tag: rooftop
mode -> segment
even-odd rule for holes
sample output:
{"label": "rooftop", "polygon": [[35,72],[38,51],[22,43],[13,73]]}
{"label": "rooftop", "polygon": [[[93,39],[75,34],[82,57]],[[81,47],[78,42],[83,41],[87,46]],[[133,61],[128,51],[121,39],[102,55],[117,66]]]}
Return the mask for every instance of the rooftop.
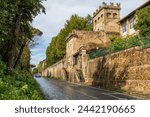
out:
{"label": "rooftop", "polygon": [[149,5],[150,5],[150,0],[149,0],[143,4],[131,12],[120,20],[120,22],[121,22],[132,15],[136,13],[136,11],[145,7]]}
{"label": "rooftop", "polygon": [[98,32],[93,31],[89,31],[77,30],[73,30],[68,36],[66,39],[66,41],[68,41],[73,37],[77,37],[77,38],[81,36],[82,35],[92,34],[96,35],[94,34],[100,35],[100,33]]}
{"label": "rooftop", "polygon": [[108,9],[112,8],[110,9],[116,9],[120,10],[121,8],[120,7],[120,3],[115,4],[111,2],[112,3],[108,4],[104,2],[103,1],[102,6],[99,6],[99,9],[95,10],[97,11],[93,13],[93,19],[102,9],[106,8],[104,9],[110,8]]}

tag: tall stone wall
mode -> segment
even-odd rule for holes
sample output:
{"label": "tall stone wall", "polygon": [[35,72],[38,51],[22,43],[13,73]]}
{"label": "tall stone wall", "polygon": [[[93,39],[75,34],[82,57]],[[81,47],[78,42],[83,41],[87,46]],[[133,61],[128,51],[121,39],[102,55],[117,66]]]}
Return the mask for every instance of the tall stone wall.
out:
{"label": "tall stone wall", "polygon": [[65,60],[62,60],[49,67],[42,72],[42,76],[49,77],[58,77],[56,78],[60,77],[65,79],[66,77],[66,72],[64,68],[65,68]]}
{"label": "tall stone wall", "polygon": [[146,49],[140,49],[139,47],[136,47],[129,49],[119,52],[113,54],[98,58],[94,59],[88,61],[87,70],[87,76],[88,82],[95,86],[98,86],[108,88],[118,88],[134,92],[132,91],[139,92],[150,93],[150,48]]}

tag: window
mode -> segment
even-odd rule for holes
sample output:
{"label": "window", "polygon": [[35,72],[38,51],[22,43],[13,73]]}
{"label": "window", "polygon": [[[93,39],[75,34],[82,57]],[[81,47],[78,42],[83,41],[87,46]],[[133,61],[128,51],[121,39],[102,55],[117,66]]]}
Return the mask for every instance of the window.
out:
{"label": "window", "polygon": [[77,65],[78,63],[78,61],[79,57],[78,59],[79,55],[80,54],[73,56],[73,65]]}
{"label": "window", "polygon": [[95,23],[97,23],[97,20],[95,20]]}
{"label": "window", "polygon": [[107,13],[107,18],[111,18],[111,13]]}
{"label": "window", "polygon": [[130,23],[130,29],[133,29],[134,27],[134,17],[131,17],[129,21]]}
{"label": "window", "polygon": [[100,20],[100,17],[98,17],[98,20]]}
{"label": "window", "polygon": [[113,13],[113,18],[117,18],[117,13]]}
{"label": "window", "polygon": [[101,18],[103,18],[103,14],[102,13]]}
{"label": "window", "polygon": [[126,31],[126,22],[123,22],[122,27],[122,32],[125,33]]}

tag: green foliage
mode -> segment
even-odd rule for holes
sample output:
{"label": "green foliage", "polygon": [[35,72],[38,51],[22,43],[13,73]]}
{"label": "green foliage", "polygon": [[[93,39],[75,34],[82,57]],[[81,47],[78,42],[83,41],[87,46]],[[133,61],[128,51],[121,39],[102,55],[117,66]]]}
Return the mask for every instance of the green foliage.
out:
{"label": "green foliage", "polygon": [[112,52],[116,52],[122,50],[124,50],[126,46],[125,41],[125,39],[121,38],[123,37],[113,35],[113,36],[110,37],[110,40],[111,42],[109,47]]}
{"label": "green foliage", "polygon": [[44,61],[40,61],[40,63],[38,65],[37,70],[38,68],[38,73],[42,73],[43,68],[42,67]]}
{"label": "green foliage", "polygon": [[116,52],[130,48],[137,46],[139,46],[143,48],[149,48],[150,46],[150,36],[142,37],[141,37],[137,35],[131,37],[125,38],[121,38],[123,37],[113,35],[113,36],[110,37],[110,44],[108,48],[106,48],[98,50],[93,51],[89,53],[89,58],[92,59],[98,57],[107,55],[107,54]]}
{"label": "green foliage", "polygon": [[139,32],[140,36],[144,37],[150,35],[150,6],[148,6],[144,8],[139,10],[139,12],[138,10],[136,14],[138,18],[138,21],[135,25],[135,29],[139,30]]}
{"label": "green foliage", "polygon": [[[47,67],[53,64],[58,61],[59,58],[56,53],[57,51],[57,47],[56,49],[57,45],[56,47],[57,39],[58,38],[54,37],[51,42],[49,46],[46,51],[46,63]],[[62,51],[63,51],[63,50],[62,49]]]}
{"label": "green foliage", "polygon": [[114,52],[122,50],[133,47],[138,46],[146,47],[150,47],[150,36],[142,37],[141,37],[137,35],[134,36],[126,38],[123,38],[118,36],[114,36],[110,37],[111,43],[109,47],[110,47],[111,52]]}
{"label": "green foliage", "polygon": [[29,70],[30,68],[30,52],[29,47],[25,47],[21,57],[19,65],[21,68],[22,69],[24,69]]}
{"label": "green foliage", "polygon": [[126,39],[126,48],[132,48],[130,47],[140,46],[142,44],[141,41],[137,35]]}
{"label": "green foliage", "polygon": [[[21,57],[17,57],[23,53],[19,53],[21,49],[20,49],[22,45],[26,44],[27,41],[31,40],[34,34],[32,34],[33,32],[32,33],[33,27],[32,29],[31,23],[33,20],[39,13],[44,12],[45,12],[45,8],[42,5],[42,1],[44,0],[1,0],[0,3],[0,26],[0,54],[2,58],[7,64],[7,71],[10,67],[11,69],[15,66],[13,65],[17,62],[14,60],[19,60],[16,58],[20,58]],[[39,34],[41,34],[40,31]]]}
{"label": "green foliage", "polygon": [[34,68],[32,73],[33,75],[37,73],[38,73],[38,69],[36,68]]}
{"label": "green foliage", "polygon": [[4,73],[4,69],[6,68],[5,64],[0,61],[0,100],[39,100],[43,99],[42,94],[40,90],[38,85],[37,85],[35,80],[31,75],[30,73],[24,70],[14,70],[13,75],[11,76],[5,76]]}
{"label": "green foliage", "polygon": [[91,52],[88,54],[90,59],[92,59],[98,57],[104,56],[108,54],[109,54],[110,50],[111,49],[106,48],[104,49],[96,50]]}
{"label": "green foliage", "polygon": [[89,31],[87,30],[92,30],[92,19],[90,15],[89,14],[86,18],[80,17],[76,15],[72,15],[70,19],[71,20],[67,20],[63,29],[61,29],[57,36],[52,38],[52,40],[48,48],[47,47],[46,56],[46,65],[49,66],[55,63],[63,58],[66,53],[66,41],[65,41],[67,37],[72,31],[73,30],[84,30]]}
{"label": "green foliage", "polygon": [[141,43],[141,47],[144,48],[149,48],[150,46],[150,35],[149,35],[145,37],[140,37]]}

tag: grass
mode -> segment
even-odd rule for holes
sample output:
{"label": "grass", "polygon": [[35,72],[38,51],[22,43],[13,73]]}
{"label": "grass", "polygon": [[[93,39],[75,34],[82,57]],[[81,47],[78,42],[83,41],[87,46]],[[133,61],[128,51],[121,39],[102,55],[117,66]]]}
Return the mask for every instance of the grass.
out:
{"label": "grass", "polygon": [[40,100],[44,99],[39,87],[35,80],[29,72],[25,70],[18,70],[20,69],[14,70],[13,75],[9,76],[4,75],[5,64],[0,61],[0,100]]}

